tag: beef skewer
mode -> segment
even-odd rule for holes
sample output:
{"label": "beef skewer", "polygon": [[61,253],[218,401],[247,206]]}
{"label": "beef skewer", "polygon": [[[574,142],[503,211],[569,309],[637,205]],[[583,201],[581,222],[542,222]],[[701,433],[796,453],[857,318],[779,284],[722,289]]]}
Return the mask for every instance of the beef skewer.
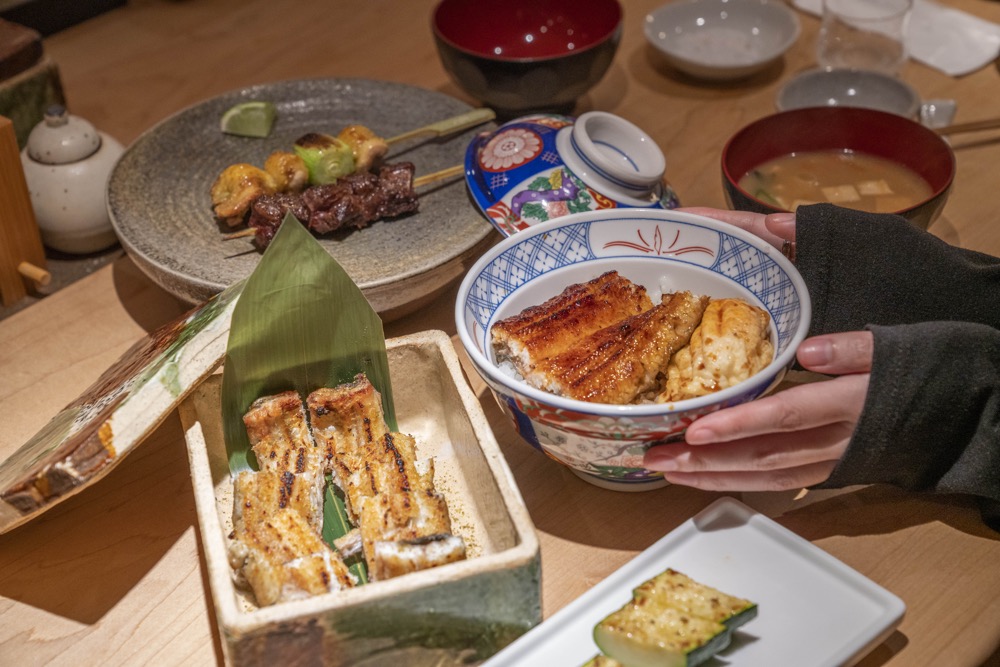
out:
{"label": "beef skewer", "polygon": [[419,204],[415,188],[461,174],[465,167],[459,165],[414,179],[414,165],[408,161],[383,165],[378,172],[358,172],[345,177],[332,184],[311,187],[299,194],[284,193],[260,196],[251,204],[247,230],[225,235],[225,240],[254,236],[256,245],[262,250],[267,247],[287,213],[291,213],[311,231],[321,235],[340,229],[361,228],[379,219],[392,218],[417,211]]}
{"label": "beef skewer", "polygon": [[336,137],[320,132],[309,132],[295,141],[294,152],[279,150],[272,152],[265,161],[263,168],[244,162],[229,165],[217,176],[210,190],[213,211],[218,221],[233,228],[243,224],[253,201],[263,195],[300,192],[308,186],[333,183],[351,174],[372,171],[382,163],[391,145],[418,138],[443,136],[478,125],[495,117],[495,112],[487,108],[480,108],[387,138],[381,138],[365,125],[355,124],[345,126]]}

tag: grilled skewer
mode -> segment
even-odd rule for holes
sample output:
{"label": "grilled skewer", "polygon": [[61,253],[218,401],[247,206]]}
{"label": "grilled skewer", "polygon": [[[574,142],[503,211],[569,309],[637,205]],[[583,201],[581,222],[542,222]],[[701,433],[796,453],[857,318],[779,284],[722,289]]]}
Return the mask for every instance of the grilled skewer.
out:
{"label": "grilled skewer", "polygon": [[377,174],[371,172],[351,174],[336,183],[310,188],[299,194],[276,194],[259,196],[251,205],[247,229],[225,235],[224,241],[254,236],[257,247],[264,249],[270,242],[287,213],[291,213],[314,233],[323,234],[345,227],[361,228],[379,219],[390,218],[417,211],[419,204],[416,188],[459,175],[464,172],[464,166],[458,165],[413,179],[413,164],[403,162],[384,165]]}
{"label": "grilled skewer", "polygon": [[210,190],[213,210],[217,219],[229,227],[236,227],[243,223],[253,201],[263,195],[290,194],[298,193],[308,186],[332,183],[356,173],[363,173],[375,170],[382,164],[391,145],[416,138],[439,137],[473,127],[495,118],[495,113],[489,108],[480,108],[387,138],[382,138],[364,125],[356,124],[345,126],[336,137],[320,132],[309,132],[295,141],[294,152],[278,150],[269,155],[262,168],[246,163],[229,164],[217,177]]}

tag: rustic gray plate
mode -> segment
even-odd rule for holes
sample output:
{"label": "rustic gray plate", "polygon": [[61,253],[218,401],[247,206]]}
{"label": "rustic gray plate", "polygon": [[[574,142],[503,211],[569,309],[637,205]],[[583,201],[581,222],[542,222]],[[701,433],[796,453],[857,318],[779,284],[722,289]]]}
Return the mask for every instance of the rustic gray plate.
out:
{"label": "rustic gray plate", "polygon": [[[225,241],[212,212],[209,191],[216,177],[227,165],[242,161],[260,166],[273,149],[290,150],[296,138],[312,130],[334,134],[350,123],[362,123],[386,138],[468,111],[472,107],[446,95],[403,84],[360,79],[316,79],[269,83],[231,92],[180,111],[141,135],[124,153],[109,178],[107,199],[110,216],[121,243],[135,263],[158,285],[188,303],[200,303],[253,271],[260,257],[249,239]],[[320,238],[320,242],[355,281],[385,320],[414,310],[463,274],[469,263],[499,238],[473,207],[461,176],[420,190],[420,211],[407,217],[377,222],[367,228]],[[440,139],[416,140],[393,146],[388,159],[413,161],[417,177],[463,163],[466,146],[481,127]],[[234,104],[249,100],[267,100],[277,105],[278,117],[267,139],[245,138],[223,134],[218,127],[223,112]]]}

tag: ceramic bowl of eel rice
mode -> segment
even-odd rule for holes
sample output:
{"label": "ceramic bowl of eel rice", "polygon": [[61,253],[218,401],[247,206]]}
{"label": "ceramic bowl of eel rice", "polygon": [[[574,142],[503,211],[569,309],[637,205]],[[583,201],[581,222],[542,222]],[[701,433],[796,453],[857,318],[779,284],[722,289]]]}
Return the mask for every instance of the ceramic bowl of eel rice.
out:
{"label": "ceramic bowl of eel rice", "polygon": [[[458,294],[455,313],[459,337],[474,366],[523,440],[587,481],[606,488],[627,491],[648,490],[666,484],[661,474],[642,467],[643,454],[650,446],[681,439],[688,424],[701,415],[758,398],[776,387],[794,360],[795,350],[808,332],[812,306],[804,282],[795,268],[776,248],[742,230],[702,216],[662,209],[614,209],[573,214],[532,226],[500,242],[480,258],[465,276]],[[753,374],[706,395],[662,402],[644,399],[630,404],[614,404],[559,395],[540,388],[545,382],[529,384],[505,362],[495,345],[494,325],[561,295],[570,286],[587,283],[611,271],[644,288],[652,303],[659,303],[659,295],[686,291],[715,300],[738,299],[767,313],[761,333],[771,346],[771,360]]]}

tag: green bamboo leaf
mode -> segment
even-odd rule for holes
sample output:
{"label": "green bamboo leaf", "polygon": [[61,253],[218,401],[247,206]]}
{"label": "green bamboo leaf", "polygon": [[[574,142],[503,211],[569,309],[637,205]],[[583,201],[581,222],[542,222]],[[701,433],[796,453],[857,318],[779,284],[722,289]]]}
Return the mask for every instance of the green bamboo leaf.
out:
{"label": "green bamboo leaf", "polygon": [[242,417],[258,397],[295,389],[303,396],[320,387],[348,382],[361,371],[381,393],[387,422],[396,428],[382,322],[357,285],[306,229],[289,214],[248,279],[234,310],[225,359],[222,387],[223,426],[231,472],[255,468]]}
{"label": "green bamboo leaf", "polygon": [[[357,373],[364,373],[381,394],[387,423],[395,431],[396,425],[382,322],[357,285],[302,224],[288,215],[247,281],[233,312],[224,365],[221,400],[223,429],[231,473],[257,468],[242,418],[256,398],[289,390],[297,390],[303,398],[317,388],[350,382]],[[324,507],[330,526],[328,544],[351,529],[343,506],[328,501],[337,494],[327,492]]]}
{"label": "green bamboo leaf", "polygon": [[[328,477],[326,489],[324,496],[324,518],[322,534],[324,541],[333,546],[335,540],[349,532],[352,528],[348,518],[345,502],[341,493]],[[361,584],[368,583],[366,562],[362,558],[350,565],[349,569],[357,576]]]}

